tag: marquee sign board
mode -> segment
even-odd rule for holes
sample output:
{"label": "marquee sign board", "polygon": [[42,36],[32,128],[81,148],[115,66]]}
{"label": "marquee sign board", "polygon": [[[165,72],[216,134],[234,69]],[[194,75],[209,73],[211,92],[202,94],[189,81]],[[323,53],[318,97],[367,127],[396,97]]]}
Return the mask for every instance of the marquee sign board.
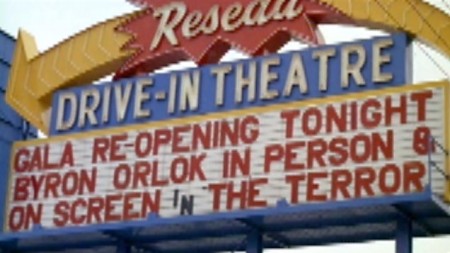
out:
{"label": "marquee sign board", "polygon": [[226,212],[267,210],[284,201],[286,209],[292,206],[342,202],[421,194],[429,190],[431,177],[427,166],[430,134],[449,143],[448,84],[444,82],[364,92],[353,94],[251,108],[238,111],[222,112],[168,121],[55,137],[48,139],[16,143],[12,152],[5,232],[29,231],[35,223],[47,228],[66,227],[146,219],[151,213],[166,218],[184,215],[207,215]]}
{"label": "marquee sign board", "polygon": [[[442,141],[445,148],[450,148],[448,82],[409,86],[410,64],[409,40],[404,34],[413,35],[450,56],[450,37],[441,35],[450,33],[450,16],[420,0],[279,0],[199,1],[131,0],[141,6],[141,10],[97,24],[71,37],[45,52],[39,53],[32,36],[20,30],[6,97],[9,104],[35,126],[50,135],[49,139],[15,143],[11,157],[3,230],[13,238],[18,232],[22,236],[36,234],[36,227],[58,232],[75,227],[98,229],[97,225],[119,225],[142,221],[157,216],[173,221],[178,217],[229,217],[237,213],[263,216],[275,210],[289,210],[309,206],[329,208],[345,203],[360,205],[364,201],[394,201],[399,198],[422,199],[430,197],[433,190],[439,188],[450,201],[450,183],[443,177],[437,184],[427,163],[436,146],[430,145],[430,135]],[[352,24],[399,31],[389,36],[335,45],[324,45],[318,26],[324,24]],[[194,60],[201,68],[150,76],[151,71],[182,60]],[[231,47],[257,58],[215,65]],[[291,38],[316,46],[306,50],[274,55]],[[116,74],[113,81],[96,86],[91,83],[112,73]],[[436,162],[449,169],[448,159],[439,156]]]}
{"label": "marquee sign board", "polygon": [[221,112],[295,101],[389,87],[395,85],[403,85],[410,82],[411,50],[406,34],[399,33],[393,35],[334,45],[323,46],[277,55],[273,55],[217,65],[210,65],[202,68],[115,81],[115,82],[61,90],[54,94],[53,99],[50,134],[55,135],[87,131],[123,125],[134,124],[192,116],[220,111]]}

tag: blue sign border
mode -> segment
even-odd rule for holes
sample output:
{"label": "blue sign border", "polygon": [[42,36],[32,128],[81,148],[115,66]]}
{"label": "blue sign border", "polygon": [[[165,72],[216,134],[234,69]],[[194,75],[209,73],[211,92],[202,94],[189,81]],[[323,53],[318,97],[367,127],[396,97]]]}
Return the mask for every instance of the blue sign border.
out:
{"label": "blue sign border", "polygon": [[[408,84],[411,80],[411,72],[412,56],[410,44],[411,41],[404,32],[387,36],[376,37],[371,39],[355,41],[334,45],[328,45],[276,55],[272,55],[216,65],[211,65],[203,67],[150,76],[154,85],[143,90],[154,96],[142,103],[142,108],[151,109],[151,116],[138,119],[133,118],[133,106],[136,99],[134,95],[137,81],[147,77],[140,77],[120,80],[112,82],[107,82],[100,85],[92,85],[62,90],[54,94],[53,98],[50,136],[89,131],[135,124],[147,123],[153,121],[162,121],[175,118],[181,118],[212,113],[243,109],[251,107],[258,107],[301,100],[345,94]],[[113,91],[109,95],[110,104],[106,107],[100,106],[95,112],[96,118],[100,120],[103,110],[108,110],[108,121],[104,123],[94,124],[87,123],[80,127],[77,120],[73,126],[64,130],[58,130],[56,124],[60,95],[69,92],[76,95],[78,102],[82,92],[92,88],[100,94],[105,94],[106,89],[112,90],[116,87],[123,91],[126,85],[133,83],[129,103],[129,108],[126,112],[124,119],[118,119],[115,112],[118,106],[114,98]],[[243,92],[243,100],[240,104],[235,102],[235,84],[236,75],[235,70],[225,77],[224,94],[224,103],[220,106],[216,106],[216,77],[210,73],[213,68],[227,66],[234,68],[239,65],[243,67],[243,75],[247,77],[251,63],[261,67],[261,61],[275,56],[279,57],[281,63],[270,70],[278,74],[278,79],[271,82],[270,89],[279,91],[280,96],[271,100],[266,100],[259,98],[259,90],[257,84],[255,100],[249,102],[249,95],[247,91]],[[201,79],[198,109],[191,111],[176,110],[172,113],[168,112],[168,96],[170,89],[171,76],[177,76],[177,78],[186,73],[190,74],[199,70]],[[366,83],[365,85],[358,85],[352,77],[347,88],[343,88],[335,79],[341,76],[341,50],[348,45],[363,45],[367,54],[367,59],[362,68],[362,75]],[[378,83],[373,82],[372,71],[372,50],[374,43],[387,38],[392,38],[394,43],[392,47],[386,48],[391,57],[391,62],[382,65],[382,72],[392,73],[394,77],[390,81]],[[301,55],[304,67],[309,91],[303,95],[298,88],[294,88],[289,96],[282,95],[284,85],[286,81],[292,59],[296,55]],[[328,66],[328,88],[325,92],[319,89],[319,62],[313,58],[313,52],[331,48],[336,49],[336,56],[329,59]],[[70,111],[78,113],[78,108],[72,108],[64,105],[63,119],[67,119]],[[180,88],[181,84],[177,82],[176,105],[174,106],[179,107]],[[166,99],[162,101],[156,98],[156,94],[165,95]],[[350,58],[350,62],[354,63],[357,59],[354,53]],[[258,74],[261,70],[257,68],[256,83],[261,82]],[[101,95],[100,103],[104,102],[106,95]],[[88,100],[88,104],[93,102]]]}

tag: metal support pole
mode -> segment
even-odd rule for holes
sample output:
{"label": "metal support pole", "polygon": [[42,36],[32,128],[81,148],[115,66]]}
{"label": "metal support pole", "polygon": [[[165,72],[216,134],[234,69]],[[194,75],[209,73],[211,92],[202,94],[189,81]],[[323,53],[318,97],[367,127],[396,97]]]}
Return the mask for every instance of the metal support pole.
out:
{"label": "metal support pole", "polygon": [[249,253],[262,253],[263,251],[263,237],[262,233],[258,230],[257,229],[253,229],[251,233],[248,236],[247,234],[247,239],[246,252]]}
{"label": "metal support pole", "polygon": [[131,253],[131,245],[130,245],[123,241],[119,241],[117,247],[116,253]]}
{"label": "metal support pole", "polygon": [[412,233],[412,221],[406,217],[399,215],[398,220],[397,218],[396,240],[396,253],[411,253],[413,252],[412,243],[413,234]]}

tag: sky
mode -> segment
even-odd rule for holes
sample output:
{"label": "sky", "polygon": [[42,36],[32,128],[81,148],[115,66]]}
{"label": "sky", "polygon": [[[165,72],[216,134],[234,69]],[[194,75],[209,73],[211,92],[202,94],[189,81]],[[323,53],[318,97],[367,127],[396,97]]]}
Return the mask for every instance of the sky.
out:
{"label": "sky", "polygon": [[[16,38],[19,27],[35,36],[39,50],[44,51],[68,37],[96,23],[136,10],[137,9],[125,0],[0,0],[0,28]],[[450,79],[450,62],[448,58],[420,43],[415,42],[413,48],[414,62],[413,60],[414,83],[445,79]],[[376,252],[391,253],[395,252],[395,246],[393,241],[384,241],[359,244],[344,245],[283,250],[267,250],[268,253],[295,253],[299,252],[306,253],[324,253],[334,252],[357,253],[364,252],[369,253]],[[379,31],[372,31],[362,28],[352,28],[336,26],[326,26],[321,28],[327,43],[335,43],[372,37],[384,33]],[[414,239],[414,253],[450,253],[450,237],[428,239]],[[450,0],[427,0],[430,2],[450,14]],[[238,51],[232,50],[224,57],[223,61],[230,61],[248,57]],[[280,51],[295,50],[304,46],[297,42],[291,42]],[[191,62],[185,62],[165,70],[171,70],[196,66]]]}

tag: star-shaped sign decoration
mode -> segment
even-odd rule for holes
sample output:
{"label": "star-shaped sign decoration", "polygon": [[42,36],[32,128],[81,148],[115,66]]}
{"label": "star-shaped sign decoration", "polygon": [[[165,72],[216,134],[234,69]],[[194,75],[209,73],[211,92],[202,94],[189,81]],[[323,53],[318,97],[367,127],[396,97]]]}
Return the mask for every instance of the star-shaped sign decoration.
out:
{"label": "star-shaped sign decoration", "polygon": [[318,24],[331,23],[347,23],[352,22],[347,17],[331,7],[316,0],[231,0],[209,1],[187,0],[183,1],[169,0],[129,0],[133,3],[141,7],[142,11],[137,15],[133,16],[118,28],[118,30],[132,35],[132,39],[124,46],[124,50],[135,49],[135,54],[116,74],[116,78],[132,76],[142,73],[148,73],[165,66],[185,60],[193,60],[199,65],[217,63],[230,48],[238,49],[252,56],[257,56],[276,52],[286,43],[293,38],[312,45],[322,44],[322,37],[318,29]]}

